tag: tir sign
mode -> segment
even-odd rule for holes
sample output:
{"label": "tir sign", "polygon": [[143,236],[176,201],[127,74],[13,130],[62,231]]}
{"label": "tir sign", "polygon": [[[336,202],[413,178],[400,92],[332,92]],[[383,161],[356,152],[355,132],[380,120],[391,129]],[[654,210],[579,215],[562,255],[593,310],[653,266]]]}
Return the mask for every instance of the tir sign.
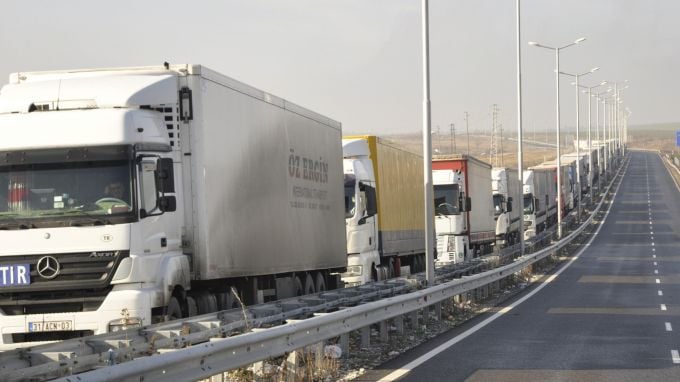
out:
{"label": "tir sign", "polygon": [[0,266],[0,287],[6,287],[24,285],[30,285],[30,264],[14,264],[12,265],[4,265]]}
{"label": "tir sign", "polygon": [[680,131],[676,131],[676,146],[679,147],[680,147]]}

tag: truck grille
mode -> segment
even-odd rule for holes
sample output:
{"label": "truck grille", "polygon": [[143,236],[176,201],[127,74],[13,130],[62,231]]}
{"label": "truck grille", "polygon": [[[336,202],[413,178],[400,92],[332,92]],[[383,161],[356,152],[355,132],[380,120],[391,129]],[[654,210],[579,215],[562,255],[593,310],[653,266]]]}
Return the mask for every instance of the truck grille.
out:
{"label": "truck grille", "polygon": [[[0,259],[0,266],[18,264],[30,264],[30,285],[6,287],[0,288],[0,310],[7,315],[34,314],[44,313],[89,311],[96,310],[101,304],[111,288],[110,282],[121,260],[129,256],[129,251],[111,251],[109,252],[94,252],[40,255],[13,256]],[[51,256],[59,262],[60,270],[56,277],[47,279],[40,276],[36,268],[38,261],[45,256]]]}

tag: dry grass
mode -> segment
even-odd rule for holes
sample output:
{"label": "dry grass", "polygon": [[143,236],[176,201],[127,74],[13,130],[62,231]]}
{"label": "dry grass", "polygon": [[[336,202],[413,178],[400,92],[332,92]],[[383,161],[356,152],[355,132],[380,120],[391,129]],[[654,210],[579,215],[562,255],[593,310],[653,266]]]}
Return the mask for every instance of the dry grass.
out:
{"label": "dry grass", "polygon": [[677,130],[680,130],[680,124],[668,124],[666,125],[656,125],[642,126],[629,129],[629,147],[643,149],[660,150],[666,152],[678,151],[679,149],[676,145],[675,135]]}

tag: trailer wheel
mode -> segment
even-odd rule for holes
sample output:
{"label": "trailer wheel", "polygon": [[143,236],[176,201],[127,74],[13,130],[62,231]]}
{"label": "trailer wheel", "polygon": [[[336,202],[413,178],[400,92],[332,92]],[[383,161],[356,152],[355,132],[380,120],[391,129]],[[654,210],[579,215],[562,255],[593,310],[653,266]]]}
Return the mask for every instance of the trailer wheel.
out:
{"label": "trailer wheel", "polygon": [[217,311],[217,301],[215,295],[207,292],[196,295],[196,302],[198,314],[203,314],[212,313]]}
{"label": "trailer wheel", "polygon": [[198,315],[198,311],[196,302],[194,298],[190,296],[187,296],[186,299],[187,310],[186,314],[187,313],[186,317],[190,317]]}
{"label": "trailer wheel", "polygon": [[316,275],[316,279],[315,290],[318,292],[322,292],[327,290],[326,285],[326,283],[323,272],[318,272]]}
{"label": "trailer wheel", "polygon": [[304,293],[304,291],[302,283],[299,277],[300,276],[295,276],[294,281],[295,291],[295,295],[298,296],[302,296]]}
{"label": "trailer wheel", "polygon": [[170,321],[180,319],[184,317],[182,311],[181,306],[178,300],[175,296],[172,296],[169,301],[166,310],[166,321]]}
{"label": "trailer wheel", "polygon": [[307,273],[305,279],[304,294],[311,294],[315,293],[315,288],[314,281],[312,277],[309,273]]}

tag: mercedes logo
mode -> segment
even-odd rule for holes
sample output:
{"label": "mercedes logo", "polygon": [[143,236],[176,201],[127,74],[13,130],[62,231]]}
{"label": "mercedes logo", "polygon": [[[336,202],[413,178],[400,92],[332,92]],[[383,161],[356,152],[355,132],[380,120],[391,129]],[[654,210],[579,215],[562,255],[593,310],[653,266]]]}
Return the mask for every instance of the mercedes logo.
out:
{"label": "mercedes logo", "polygon": [[56,258],[51,256],[42,256],[38,261],[36,267],[37,272],[42,278],[47,279],[53,279],[59,274],[60,270],[60,265]]}

